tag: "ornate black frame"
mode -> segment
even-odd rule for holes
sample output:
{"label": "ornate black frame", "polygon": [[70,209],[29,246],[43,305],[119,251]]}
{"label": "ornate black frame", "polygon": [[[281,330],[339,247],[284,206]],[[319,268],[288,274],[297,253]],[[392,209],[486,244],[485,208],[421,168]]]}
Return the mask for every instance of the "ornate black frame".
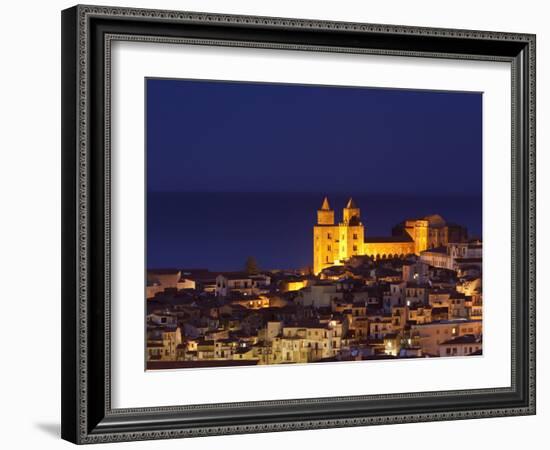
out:
{"label": "ornate black frame", "polygon": [[[76,6],[62,12],[62,398],[62,438],[77,443],[88,443],[351,426],[535,414],[535,35],[522,34],[244,16],[90,6]],[[446,58],[509,61],[512,70],[512,386],[505,388],[386,395],[305,399],[243,403],[126,409],[112,409],[110,399],[110,138],[110,43],[114,40],[135,40],[215,45]]]}

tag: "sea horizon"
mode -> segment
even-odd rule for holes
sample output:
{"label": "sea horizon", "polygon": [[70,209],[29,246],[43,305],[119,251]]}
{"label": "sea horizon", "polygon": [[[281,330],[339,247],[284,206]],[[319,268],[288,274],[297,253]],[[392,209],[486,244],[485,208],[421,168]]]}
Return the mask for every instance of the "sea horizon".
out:
{"label": "sea horizon", "polygon": [[292,192],[235,192],[147,191],[147,247],[146,264],[148,269],[169,268],[204,268],[214,271],[238,271],[244,269],[246,259],[250,256],[255,258],[261,270],[298,270],[312,265],[313,240],[312,231],[316,221],[316,213],[326,194],[335,213],[335,223],[340,221],[343,208],[351,196],[361,211],[361,219],[365,227],[365,236],[390,236],[392,227],[409,218],[417,218],[432,214],[439,214],[448,222],[466,226],[470,237],[482,237],[482,195],[436,194],[417,195],[392,193]]}

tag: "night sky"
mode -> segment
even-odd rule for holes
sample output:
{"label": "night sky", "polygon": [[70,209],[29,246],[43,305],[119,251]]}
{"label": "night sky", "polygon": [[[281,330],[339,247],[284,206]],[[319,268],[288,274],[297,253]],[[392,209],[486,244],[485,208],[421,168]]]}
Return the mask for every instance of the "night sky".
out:
{"label": "night sky", "polygon": [[147,119],[148,191],[320,192],[405,193],[479,194],[482,188],[481,143],[482,124],[481,115],[482,96],[478,93],[462,93],[316,86],[147,79]]}
{"label": "night sky", "polygon": [[[408,212],[416,211],[414,198],[438,197],[438,211],[417,210],[419,214],[445,212],[446,218],[459,223],[467,221],[470,229],[481,230],[482,154],[482,93],[475,93],[251,83],[146,79],[147,179],[148,201],[147,233],[148,267],[208,267],[224,269],[240,268],[247,255],[253,253],[264,267],[290,267],[310,262],[310,236],[315,214],[312,204],[320,203],[323,195],[405,195]],[[267,237],[254,234],[281,215],[267,211],[269,198],[280,199],[278,207],[293,222],[293,228],[270,233],[271,246],[260,245]],[[208,193],[255,193],[253,204],[248,207],[231,208],[229,197],[208,197]],[[399,214],[384,208],[385,201],[375,212],[380,231],[388,234]],[[290,209],[296,202],[284,202],[284,194],[313,193],[306,215]],[[277,242],[298,228],[304,232],[292,251],[276,254],[285,241]],[[454,210],[452,198],[476,197],[472,211],[464,211],[464,201]],[[203,223],[191,209],[201,210],[202,217],[209,217],[209,223]],[[216,201],[217,212],[211,212],[205,202]],[[158,197],[163,193],[182,193],[183,197]],[[280,193],[283,197],[262,197],[261,193]],[[248,209],[258,211],[248,217]],[[299,241],[308,242],[299,249]]]}

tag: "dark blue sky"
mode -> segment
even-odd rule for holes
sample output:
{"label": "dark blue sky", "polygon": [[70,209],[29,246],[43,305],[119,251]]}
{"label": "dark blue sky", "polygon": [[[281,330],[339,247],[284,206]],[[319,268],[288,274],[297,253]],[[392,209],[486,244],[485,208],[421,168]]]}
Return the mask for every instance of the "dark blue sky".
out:
{"label": "dark blue sky", "polygon": [[274,84],[147,79],[147,186],[150,191],[220,192],[303,192],[451,194],[481,194],[482,185],[482,95],[478,93],[448,92]]}

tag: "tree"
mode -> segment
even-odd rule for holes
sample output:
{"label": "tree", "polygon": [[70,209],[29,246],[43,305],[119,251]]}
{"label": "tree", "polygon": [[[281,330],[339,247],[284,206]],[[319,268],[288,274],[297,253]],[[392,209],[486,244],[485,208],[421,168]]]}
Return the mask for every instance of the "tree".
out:
{"label": "tree", "polygon": [[253,256],[249,256],[246,261],[245,269],[247,274],[251,275],[258,274],[259,270],[258,265],[256,260]]}

